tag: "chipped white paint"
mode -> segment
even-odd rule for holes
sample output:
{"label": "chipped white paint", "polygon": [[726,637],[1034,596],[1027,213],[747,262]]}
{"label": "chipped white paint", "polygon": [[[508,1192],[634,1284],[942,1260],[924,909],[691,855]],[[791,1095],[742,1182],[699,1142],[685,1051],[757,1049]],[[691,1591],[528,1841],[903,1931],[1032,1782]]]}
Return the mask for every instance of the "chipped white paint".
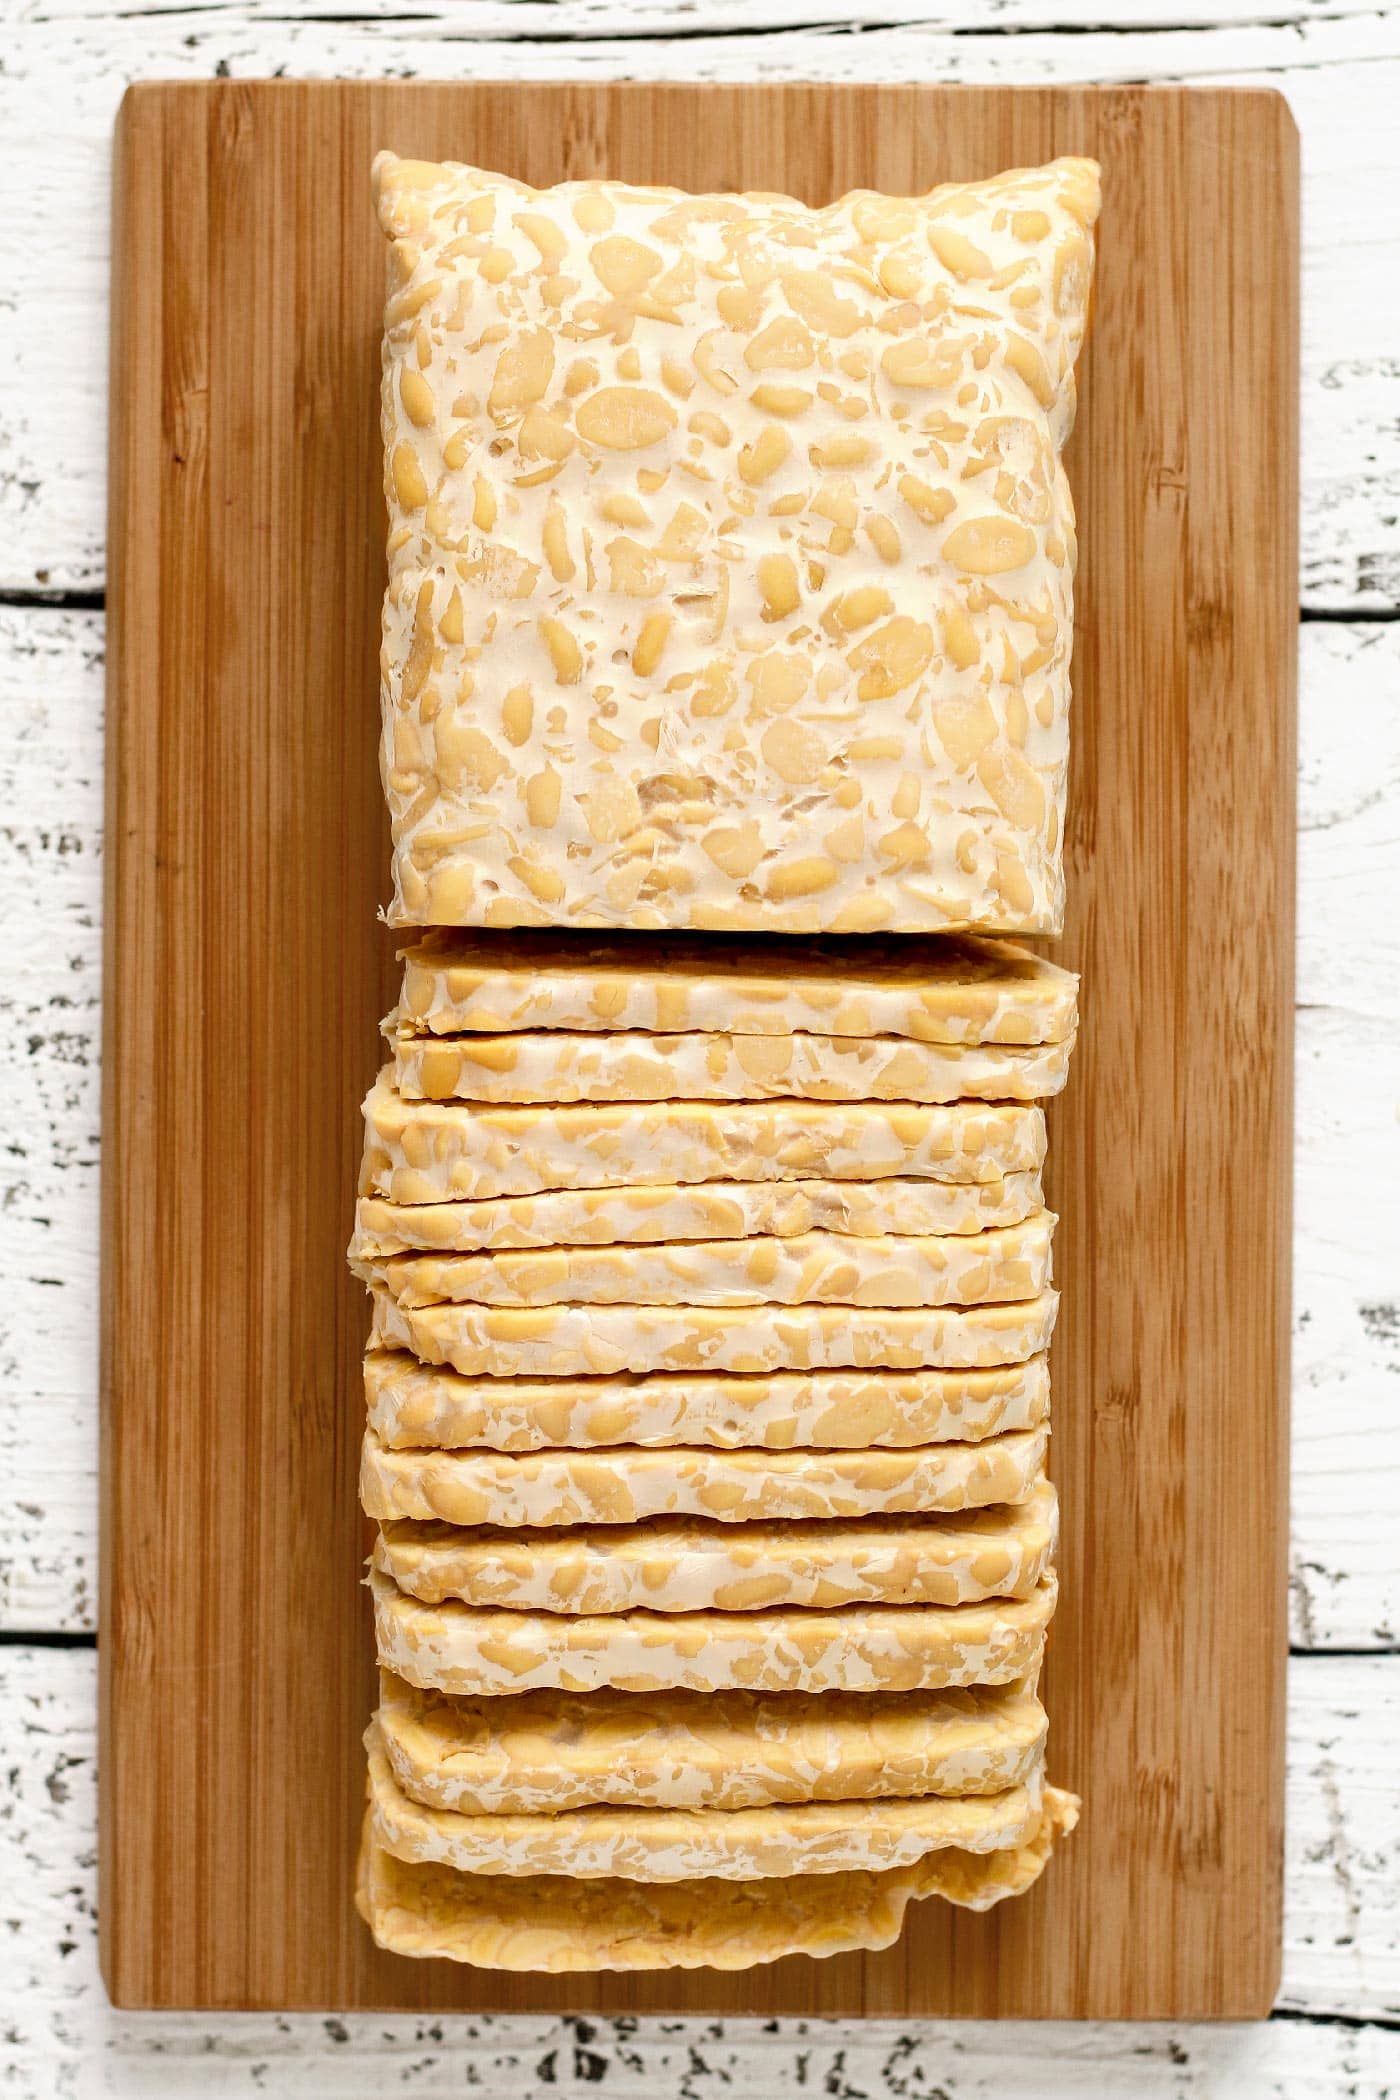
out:
{"label": "chipped white paint", "polygon": [[6,1073],[0,1117],[0,1522],[0,1626],[78,1629],[96,1623],[95,1401],[96,1397],[102,776],[102,620],[97,614],[0,611],[0,1067]]}
{"label": "chipped white paint", "polygon": [[[95,1666],[91,1654],[12,1650],[0,1656],[0,1766],[9,1782],[0,1815],[0,1943],[6,1948],[0,2014],[0,2090],[66,2100],[104,2093],[131,2100],[253,2094],[362,2100],[396,2091],[432,2096],[469,2092],[536,2100],[595,2090],[636,2100],[771,2100],[802,2092],[858,2099],[1083,2100],[1090,2094],[1133,2100],[1380,2100],[1400,2082],[1400,2032],[1291,2024],[1173,2027],[819,2023],[497,2020],[475,2018],[122,2016],[109,2011],[97,1977],[95,1943]],[[1400,1679],[1388,1659],[1307,1659],[1292,1665],[1285,2007],[1395,2021],[1400,2015],[1400,1817],[1387,1750],[1400,1723]]]}
{"label": "chipped white paint", "polygon": [[[453,0],[401,13],[401,0],[359,0],[354,19],[315,0],[210,0],[186,9],[120,8],[115,0],[8,0],[0,91],[8,207],[0,226],[0,591],[102,586],[109,144],[114,108],[129,77],[306,76],[1253,80],[1283,88],[1302,131],[1305,184],[1302,599],[1364,617],[1303,631],[1293,1532],[1294,1641],[1314,1649],[1399,1647],[1400,1342],[1400,626],[1365,624],[1365,612],[1400,604],[1400,8],[1375,0],[956,0]],[[1392,1748],[1400,1731],[1400,1655],[1305,1657],[1291,1671],[1286,2007],[1302,2017],[1242,2028],[744,2023],[113,2015],[94,1964],[94,1663],[89,1652],[14,1649],[0,1650],[0,2089],[24,2100],[190,2100],[260,2094],[286,2100],[475,2092],[531,2100],[602,2091],[640,2100],[768,2100],[821,2091],[845,2100],[1087,2100],[1381,2100],[1400,2088],[1400,1835]],[[86,1629],[96,1621],[95,1451],[102,622],[97,613],[0,609],[0,1379],[0,1628]],[[1371,901],[1365,933],[1333,910],[1361,882]]]}
{"label": "chipped white paint", "polygon": [[[295,21],[293,0],[210,0],[187,9],[120,8],[115,0],[33,0],[8,10],[0,105],[14,205],[0,220],[0,533],[0,588],[96,588],[102,581],[109,149],[112,120],[125,82],[133,77],[290,76],[814,78],[928,80],[1237,80],[1281,86],[1303,133],[1305,202],[1303,591],[1309,604],[1378,605],[1400,597],[1400,219],[1394,208],[1394,109],[1400,93],[1400,14],[1355,0],[1288,0],[1256,10],[1245,0],[1094,5],[1094,0],[1009,0],[998,9],[970,0],[511,0],[427,4],[402,22],[390,0],[373,0],[360,20],[310,8]],[[44,270],[32,268],[35,226],[43,227]],[[1055,17],[1082,33],[1056,35]]]}

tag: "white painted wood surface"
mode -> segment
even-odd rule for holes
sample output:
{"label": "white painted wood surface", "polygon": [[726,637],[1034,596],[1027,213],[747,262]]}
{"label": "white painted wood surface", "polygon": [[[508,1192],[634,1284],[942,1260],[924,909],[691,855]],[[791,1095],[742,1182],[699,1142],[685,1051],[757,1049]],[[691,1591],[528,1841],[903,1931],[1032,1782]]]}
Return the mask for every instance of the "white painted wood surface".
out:
{"label": "white painted wood surface", "polygon": [[[0,626],[0,1509],[0,1654],[0,2094],[53,2099],[482,2093],[531,2100],[584,2091],[655,2100],[830,2094],[841,2100],[1082,2100],[1377,2100],[1400,2091],[1400,774],[1400,56],[1397,0],[809,0],[373,0],[212,0],[180,10],[103,0],[0,0]],[[745,77],[1256,80],[1282,87],[1302,129],[1305,182],[1303,607],[1302,686],[1293,1591],[1287,1955],[1282,2012],[1261,2028],[832,2025],[117,2016],[105,2007],[94,1961],[94,1660],[90,1649],[45,1646],[46,1636],[86,1637],[96,1613],[95,1471],[104,405],[109,127],[127,78],[298,75]]]}
{"label": "white painted wood surface", "polygon": [[[804,2091],[861,2100],[946,2095],[948,2100],[1076,2100],[1089,2091],[1125,2100],[1162,2096],[1317,2100],[1320,2095],[1379,2097],[1400,2080],[1400,2037],[1379,2023],[1400,2016],[1400,1817],[1389,1746],[1400,1728],[1400,1677],[1388,1658],[1302,1659],[1292,1664],[1287,1947],[1282,2005],[1299,2013],[1343,2012],[1377,2022],[1372,2034],[1285,2018],[1257,2027],[913,2023],[912,2028],[841,2023],[587,2022],[587,2034],[550,2020],[385,2017],[221,2019],[113,2015],[96,1980],[93,1858],[95,1843],[94,1657],[87,1652],[0,1654],[0,1763],[10,1790],[0,1818],[0,1940],[8,1969],[4,2015],[23,2091],[152,2095],[238,2094],[368,2096],[395,2090],[432,2095],[473,2091],[544,2100],[592,2085],[641,2100],[707,2100],[710,2094],[757,2100]],[[575,2051],[600,2058],[606,2070],[575,2069]]]}
{"label": "white painted wood surface", "polygon": [[[1400,13],[1356,0],[1260,0],[1256,13],[1245,0],[1004,0],[999,8],[971,0],[448,0],[416,0],[406,22],[388,0],[374,0],[362,20],[305,0],[208,0],[185,11],[106,0],[11,0],[0,82],[0,133],[30,148],[6,172],[13,195],[0,232],[0,588],[96,589],[102,581],[107,171],[112,114],[130,77],[325,75],[735,77],[1253,80],[1276,83],[1288,94],[1305,140],[1304,485],[1302,576],[1306,603],[1329,607],[1379,606],[1400,598],[1400,214],[1395,210],[1393,112],[1400,95]],[[1063,16],[1075,35],[1046,27]],[[41,227],[44,268],[33,267]]]}

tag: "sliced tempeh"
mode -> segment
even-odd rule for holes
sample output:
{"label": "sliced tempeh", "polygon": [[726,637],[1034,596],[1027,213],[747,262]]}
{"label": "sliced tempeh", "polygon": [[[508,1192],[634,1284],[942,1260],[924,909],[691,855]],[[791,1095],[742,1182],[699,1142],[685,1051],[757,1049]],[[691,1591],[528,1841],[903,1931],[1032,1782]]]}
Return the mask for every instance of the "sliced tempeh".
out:
{"label": "sliced tempeh", "polygon": [[834,1181],[678,1184],[618,1189],[549,1191],[530,1196],[409,1205],[360,1197],[351,1260],[366,1260],[419,1251],[444,1253],[774,1236],[788,1238],[815,1231],[857,1236],[970,1234],[1021,1223],[1044,1206],[1039,1173],[1025,1171],[989,1183],[954,1183],[895,1178],[866,1183]]}
{"label": "sliced tempeh", "polygon": [[1049,1347],[1058,1302],[1053,1291],[1027,1301],[969,1308],[851,1309],[841,1306],[749,1306],[738,1312],[714,1307],[634,1305],[501,1308],[443,1303],[417,1309],[398,1306],[382,1289],[373,1292],[372,1348],[406,1348],[427,1364],[446,1363],[469,1377],[605,1376],[658,1370],[760,1373],[790,1369],[976,1367],[1021,1363]]}
{"label": "sliced tempeh", "polygon": [[1033,1428],[1045,1420],[1049,1406],[1049,1375],[1044,1355],[1015,1366],[962,1370],[780,1372],[758,1376],[696,1373],[536,1379],[466,1376],[447,1368],[425,1366],[407,1352],[374,1351],[365,1356],[365,1385],[370,1425],[385,1446],[531,1451],[554,1447],[675,1446],[859,1449],[977,1441],[1004,1432]]}
{"label": "sliced tempeh", "polygon": [[406,1597],[385,1577],[371,1573],[379,1664],[415,1685],[467,1696],[488,1696],[545,1688],[584,1692],[605,1686],[633,1692],[746,1689],[757,1692],[900,1691],[1014,1682],[1037,1670],[1055,1601],[1055,1577],[1048,1574],[1030,1599],[953,1607],[855,1607],[826,1612],[799,1609],[743,1614],[707,1612],[671,1616],[641,1611],[618,1616],[573,1617],[474,1609],[454,1602],[428,1607]]}
{"label": "sliced tempeh", "polygon": [[1073,1830],[1079,1813],[1076,1797],[1047,1786],[1037,1829],[1020,1847],[980,1854],[945,1850],[910,1868],[743,1883],[705,1881],[662,1884],[466,1875],[442,1866],[401,1863],[378,1846],[367,1818],[357,1877],[357,1904],[379,1946],[398,1954],[534,1974],[678,1968],[745,1969],[798,1953],[814,1958],[887,1947],[899,1936],[909,1902],[934,1896],[979,1912],[1030,1887],[1041,1874],[1057,1840]]}
{"label": "sliced tempeh", "polygon": [[1044,1212],[1020,1225],[972,1235],[855,1239],[825,1232],[782,1238],[725,1239],[640,1247],[570,1248],[470,1255],[408,1255],[354,1264],[357,1274],[409,1309],[450,1301],[494,1305],[619,1304],[728,1306],[826,1304],[883,1308],[990,1304],[1033,1299],[1050,1285],[1054,1215]]}
{"label": "sliced tempeh", "polygon": [[968,1445],[946,1444],[912,1450],[793,1452],[625,1449],[501,1454],[496,1452],[386,1449],[368,1429],[362,1451],[360,1490],[365,1513],[382,1522],[405,1519],[461,1526],[498,1525],[514,1528],[633,1524],[662,1515],[700,1516],[739,1526],[762,1520],[831,1521],[880,1514],[963,1510],[1025,1500],[1043,1467],[1049,1432],[1044,1427]]}
{"label": "sliced tempeh", "polygon": [[1080,1819],[1074,1794],[1045,1786],[1040,1823],[1024,1845],[1001,1852],[933,1852],[915,1867],[893,1867],[884,1873],[809,1875],[786,1882],[572,1882],[567,1875],[476,1875],[434,1865],[415,1868],[383,1851],[366,1818],[355,1900],[377,1943],[390,1953],[549,1976],[597,1970],[664,1970],[669,1967],[744,1970],[794,1954],[815,1958],[891,1947],[913,1902],[932,1895],[971,1911],[983,1911],[1034,1886],[1056,1844]]}
{"label": "sliced tempeh", "polygon": [[504,1033],[528,1029],[670,1032],[721,1030],[731,1034],[781,1035],[794,1031],[850,1036],[897,1036],[933,1043],[1028,1044],[1061,1042],[1075,1031],[1077,978],[1018,943],[973,937],[901,938],[866,936],[858,942],[750,937],[603,938],[547,932],[486,935],[435,928],[402,952],[405,967],[399,1020],[431,1034]]}
{"label": "sliced tempeh", "polygon": [[637,1807],[744,1809],[774,1802],[994,1794],[1024,1781],[1039,1760],[1046,1734],[1045,1711],[1029,1683],[887,1695],[829,1692],[818,1695],[675,1691],[643,1697],[607,1689],[581,1695],[541,1690],[503,1698],[458,1699],[410,1685],[385,1670],[377,1715],[384,1751],[405,1794],[430,1806],[467,1813],[556,1812],[598,1803]]}
{"label": "sliced tempeh", "polygon": [[678,1810],[592,1806],[553,1814],[472,1815],[423,1805],[409,1798],[397,1783],[372,1722],[366,1736],[374,1837],[392,1855],[413,1863],[433,1861],[469,1873],[513,1876],[558,1874],[584,1881],[611,1877],[657,1884],[706,1878],[746,1881],[857,1870],[877,1872],[914,1864],[932,1852],[956,1848],[977,1853],[1008,1849],[1025,1842],[1038,1823],[1042,1790],[1038,1766],[1028,1782],[996,1795],[778,1804],[739,1810]]}
{"label": "sliced tempeh", "polygon": [[814,1101],[947,1103],[960,1100],[1025,1101],[1056,1095],[1065,1084],[1074,1039],[1029,1048],[918,1043],[902,1039],[798,1034],[767,1036],[718,1033],[665,1035],[550,1032],[432,1037],[394,1032],[394,1082],[404,1099],[553,1105],[583,1102],[721,1101],[744,1102],[787,1097]]}
{"label": "sliced tempeh", "polygon": [[386,1068],[365,1101],[366,1139],[359,1192],[409,1204],[519,1196],[546,1190],[725,1181],[857,1180],[910,1176],[955,1182],[996,1181],[1010,1173],[1040,1170],[1045,1152],[1044,1112],[1035,1104],[960,1102],[949,1105],[809,1102],[586,1104],[560,1107],[496,1107],[406,1102],[396,1093]]}
{"label": "sliced tempeh", "polygon": [[795,1605],[826,1609],[856,1603],[956,1605],[996,1597],[1025,1597],[1035,1589],[1053,1553],[1056,1533],[1055,1490],[1041,1480],[1023,1503],[954,1514],[913,1514],[818,1522],[756,1521],[737,1524],[664,1516],[644,1523],[519,1532],[500,1527],[461,1529],[439,1523],[389,1522],[376,1541],[372,1564],[407,1594],[429,1604],[453,1598],[473,1606],[572,1613],[745,1611]]}

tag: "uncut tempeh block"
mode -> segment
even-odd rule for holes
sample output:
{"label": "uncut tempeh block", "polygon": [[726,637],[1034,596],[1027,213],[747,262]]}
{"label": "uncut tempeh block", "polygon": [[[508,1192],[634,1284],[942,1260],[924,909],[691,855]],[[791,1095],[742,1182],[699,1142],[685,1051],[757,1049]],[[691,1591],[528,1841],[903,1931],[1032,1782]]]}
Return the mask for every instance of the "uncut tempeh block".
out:
{"label": "uncut tempeh block", "polygon": [[581,1102],[740,1101],[786,1098],[835,1102],[889,1101],[944,1104],[966,1099],[1026,1101],[1056,1095],[1065,1084],[1074,1039],[1032,1048],[936,1045],[891,1039],[790,1034],[785,1036],[590,1034],[540,1031],[506,1036],[427,1037],[397,1032],[392,1036],[394,1084],[403,1099],[546,1105]]}
{"label": "uncut tempeh block", "polygon": [[472,1376],[421,1364],[409,1353],[374,1350],[364,1360],[369,1425],[383,1445],[533,1451],[548,1447],[672,1446],[755,1447],[777,1452],[797,1447],[864,1449],[968,1441],[1039,1426],[1049,1414],[1049,1376],[1043,1355],[1014,1366],[968,1370],[778,1372],[763,1376],[657,1373],[606,1378],[503,1378]]}
{"label": "uncut tempeh block", "polygon": [[1046,1729],[1044,1709],[1030,1684],[895,1694],[841,1693],[763,1695],[745,1691],[637,1695],[605,1689],[581,1695],[539,1690],[508,1697],[461,1699],[418,1688],[384,1670],[376,1716],[382,1748],[405,1794],[430,1806],[469,1813],[556,1812],[598,1803],[636,1807],[742,1809],[776,1802],[998,1793],[1027,1779],[1042,1754]]}
{"label": "uncut tempeh block", "polygon": [[535,1973],[710,1967],[737,1971],[799,1952],[813,1958],[888,1946],[898,1937],[909,1901],[935,1896],[972,1910],[984,1910],[1031,1887],[1042,1871],[1058,1838],[1074,1829],[1079,1807],[1074,1797],[1047,1786],[1036,1832],[1020,1847],[981,1854],[936,1852],[911,1868],[742,1884],[708,1881],[659,1884],[467,1875],[435,1864],[413,1865],[396,1860],[377,1843],[367,1821],[359,1859],[356,1901],[379,1946],[404,1955]]}
{"label": "uncut tempeh block", "polygon": [[368,1429],[362,1447],[360,1490],[365,1513],[383,1523],[400,1518],[469,1526],[545,1527],[596,1524],[632,1525],[655,1516],[682,1515],[714,1518],[739,1527],[758,1520],[826,1521],[880,1514],[963,1510],[1025,1500],[1044,1466],[1049,1431],[1043,1426],[970,1445],[944,1444],[917,1450],[836,1451],[666,1450],[549,1451],[518,1454],[473,1451],[386,1449]]}
{"label": "uncut tempeh block", "polygon": [[818,210],[781,196],[703,197],[600,180],[539,191],[487,171],[378,156],[375,200],[392,255],[381,394],[389,536],[382,656],[382,771],[394,833],[394,923],[828,931],[1059,930],[1075,535],[1061,452],[1074,418],[1074,366],[1085,326],[1099,191],[1095,164],[1071,159],[900,200],[857,191]]}
{"label": "uncut tempeh block", "polygon": [[958,1605],[998,1597],[1027,1597],[1048,1568],[1056,1537],[1055,1491],[1039,1481],[1021,1504],[947,1516],[925,1514],[814,1522],[751,1520],[735,1526],[683,1517],[521,1534],[498,1527],[467,1528],[389,1521],[376,1538],[371,1564],[405,1593],[429,1604],[454,1599],[473,1606],[597,1615],[641,1609],[663,1612],[740,1611],[792,1605],[826,1609],[857,1603]]}
{"label": "uncut tempeh block", "polygon": [[964,1236],[855,1238],[819,1232],[789,1239],[767,1238],[446,1256],[416,1255],[355,1264],[357,1274],[404,1307],[416,1309],[444,1302],[496,1305],[617,1304],[728,1306],[824,1304],[874,1308],[970,1306],[1033,1300],[1050,1286],[1054,1216],[1044,1213],[1020,1225]]}
{"label": "uncut tempeh block", "polygon": [[371,1821],[377,1842],[400,1860],[443,1863],[466,1873],[515,1876],[558,1874],[585,1881],[612,1877],[655,1884],[709,1878],[743,1881],[911,1866],[935,1851],[956,1849],[978,1853],[1011,1849],[1026,1842],[1040,1822],[1042,1787],[1038,1768],[1027,1782],[998,1795],[780,1804],[734,1811],[596,1807],[546,1814],[471,1815],[418,1804],[399,1788],[372,1721],[368,1733]]}
{"label": "uncut tempeh block", "polygon": [[690,936],[600,938],[551,932],[518,932],[506,937],[435,927],[403,951],[404,978],[395,1021],[414,1031],[448,1036],[470,1031],[496,1035],[536,1029],[663,1033],[719,1031],[732,1035],[784,1036],[796,1032],[853,1037],[893,1036],[937,1044],[1031,1045],[1063,1042],[1076,1032],[1076,976],[1018,943],[952,935],[931,939],[794,940],[760,935],[721,941]]}
{"label": "uncut tempeh block", "polygon": [[584,1692],[607,1686],[631,1692],[748,1690],[758,1692],[905,1691],[1014,1683],[1038,1670],[1056,1598],[1055,1577],[1049,1574],[1029,1599],[951,1607],[854,1607],[825,1612],[798,1608],[757,1613],[629,1614],[597,1617],[482,1611],[449,1601],[429,1607],[406,1597],[386,1578],[371,1572],[378,1661],[409,1683],[466,1696],[498,1695],[542,1688]]}
{"label": "uncut tempeh block", "polygon": [[782,1369],[976,1367],[1022,1362],[1048,1348],[1058,1302],[1053,1292],[1009,1305],[890,1309],[755,1305],[741,1310],[675,1305],[488,1307],[443,1303],[418,1309],[401,1307],[378,1288],[373,1294],[372,1347],[406,1348],[427,1364],[446,1363],[467,1375],[522,1376],[610,1375],[658,1370],[714,1370],[750,1374]]}
{"label": "uncut tempeh block", "polygon": [[1044,1112],[1036,1105],[963,1103],[949,1105],[821,1104],[783,1101],[741,1104],[651,1103],[506,1108],[404,1102],[383,1072],[365,1102],[366,1139],[359,1192],[405,1204],[530,1195],[544,1190],[622,1187],[662,1182],[856,1180],[909,1176],[954,1182],[995,1182],[1009,1173],[1040,1170],[1045,1152]]}
{"label": "uncut tempeh block", "polygon": [[463,1252],[798,1235],[817,1230],[853,1236],[971,1234],[1021,1223],[1044,1207],[1040,1174],[1026,1171],[989,1183],[952,1183],[898,1178],[867,1183],[823,1181],[698,1184],[551,1192],[508,1198],[407,1205],[367,1196],[358,1198],[351,1261],[364,1261],[411,1252]]}

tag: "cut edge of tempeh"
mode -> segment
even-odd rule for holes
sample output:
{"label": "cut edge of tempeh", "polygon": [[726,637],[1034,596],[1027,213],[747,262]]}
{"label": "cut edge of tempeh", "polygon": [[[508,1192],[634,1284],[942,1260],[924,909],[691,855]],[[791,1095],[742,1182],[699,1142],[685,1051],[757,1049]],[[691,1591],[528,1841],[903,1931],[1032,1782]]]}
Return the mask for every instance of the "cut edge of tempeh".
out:
{"label": "cut edge of tempeh", "polygon": [[533,1529],[559,1526],[632,1525],[659,1516],[709,1517],[740,1529],[753,1521],[836,1521],[876,1515],[965,1510],[1024,1501],[1044,1467],[1050,1430],[1043,1425],[970,1444],[943,1444],[906,1450],[761,1452],[614,1447],[594,1452],[555,1451],[514,1454],[428,1450],[386,1450],[368,1429],[362,1446],[361,1499],[365,1514],[380,1522],[402,1519],[467,1527],[490,1525]]}
{"label": "cut edge of tempeh", "polygon": [[424,1806],[401,1789],[381,1743],[377,1721],[365,1731],[374,1835],[385,1850],[410,1863],[436,1862],[469,1873],[517,1877],[560,1874],[579,1880],[614,1879],[658,1883],[710,1879],[745,1881],[912,1867],[932,1852],[953,1849],[977,1853],[1015,1848],[1026,1841],[1039,1822],[1042,1784],[1038,1759],[1025,1781],[996,1794],[778,1803],[738,1810],[592,1806],[554,1812],[475,1814]]}
{"label": "cut edge of tempeh", "polygon": [[1075,1027],[1078,978],[1020,942],[967,935],[863,937],[859,944],[817,938],[641,936],[583,938],[553,931],[484,935],[435,927],[399,950],[404,972],[400,1002],[388,1023],[448,1035],[466,1031],[498,1034],[550,1027],[607,1032],[637,1029],[660,1034],[721,1028],[733,1034],[782,1034],[795,1030],[853,1036],[895,1035],[926,1042],[982,1042],[1020,1046],[1063,1040]]}
{"label": "cut edge of tempeh", "polygon": [[977,1442],[995,1434],[1037,1427],[1048,1418],[1050,1399],[1049,1363],[1043,1353],[1017,1365],[967,1369],[780,1371],[761,1375],[661,1372],[595,1377],[535,1378],[467,1376],[448,1367],[424,1365],[406,1350],[370,1349],[363,1362],[369,1423],[386,1448],[484,1449],[507,1453],[612,1447],[750,1449],[901,1449],[944,1442]]}
{"label": "cut edge of tempeh", "polygon": [[742,1809],[780,1801],[895,1798],[930,1793],[953,1795],[996,1793],[1023,1781],[1045,1745],[1047,1719],[1032,1676],[1008,1685],[883,1694],[827,1692],[821,1694],[675,1691],[641,1697],[607,1688],[580,1695],[551,1690],[475,1700],[417,1688],[387,1670],[381,1671],[377,1717],[383,1746],[404,1793],[428,1806],[480,1814],[560,1810],[598,1804],[639,1807]]}
{"label": "cut edge of tempeh", "polygon": [[641,1612],[602,1617],[566,1617],[415,1603],[382,1575],[369,1574],[379,1664],[414,1685],[477,1698],[545,1688],[584,1692],[607,1686],[634,1692],[742,1689],[766,1692],[897,1691],[1013,1682],[1038,1668],[1058,1591],[1052,1570],[1029,1599],[952,1607],[854,1607],[830,1611],[792,1610],[737,1614],[703,1612],[671,1616]]}
{"label": "cut edge of tempeh", "polygon": [[675,1613],[699,1610],[744,1611],[794,1606],[825,1610],[858,1603],[952,1605],[1031,1595],[1056,1550],[1057,1504],[1052,1484],[1041,1477],[1021,1502],[950,1513],[883,1514],[850,1520],[741,1522],[664,1516],[640,1522],[530,1530],[394,1521],[380,1528],[370,1564],[405,1593],[428,1605],[454,1600],[475,1607],[605,1616],[639,1609]]}
{"label": "cut edge of tempeh", "polygon": [[954,1851],[933,1854],[914,1868],[741,1884],[704,1881],[654,1885],[608,1881],[582,1883],[563,1877],[513,1878],[465,1875],[440,1866],[411,1866],[393,1859],[373,1838],[367,1813],[357,1871],[357,1905],[379,1947],[408,1957],[447,1959],[478,1967],[538,1974],[709,1968],[736,1972],[799,1953],[817,1959],[857,1950],[878,1951],[898,1938],[910,1902],[937,1896],[959,1907],[981,1912],[1028,1889],[1040,1876],[1058,1841],[1074,1830],[1080,1806],[1075,1796],[1047,1785],[1038,1826],[1025,1843],[1014,1850],[977,1855]]}

